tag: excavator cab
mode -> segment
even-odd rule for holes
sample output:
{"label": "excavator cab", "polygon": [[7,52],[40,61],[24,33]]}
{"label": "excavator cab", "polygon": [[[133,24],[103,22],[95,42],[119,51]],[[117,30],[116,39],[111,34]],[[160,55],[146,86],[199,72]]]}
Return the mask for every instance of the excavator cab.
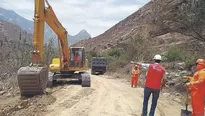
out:
{"label": "excavator cab", "polygon": [[[87,70],[88,68],[88,62],[85,56],[85,51],[84,47],[71,47],[69,48],[70,50],[70,59],[69,70],[73,71],[71,72],[78,71]],[[52,62],[49,67],[49,70],[52,72],[59,72],[64,70],[62,68],[61,70],[60,58],[54,58],[53,57]]]}
{"label": "excavator cab", "polygon": [[83,47],[71,47],[70,50],[70,56],[71,54],[70,59],[70,66],[68,67],[77,67],[81,68],[84,67],[85,63],[85,51]]}
{"label": "excavator cab", "polygon": [[59,80],[68,79],[78,79],[81,83],[83,87],[90,87],[90,78],[89,74],[84,71],[87,70],[88,70],[88,61],[85,56],[85,51],[84,47],[71,47],[69,48],[70,58],[70,62],[68,68],[69,69],[64,69],[61,67],[61,63],[60,58],[53,58],[52,60],[52,64],[49,65],[49,70],[48,83],[47,85],[48,87],[52,87],[54,83],[55,82]]}

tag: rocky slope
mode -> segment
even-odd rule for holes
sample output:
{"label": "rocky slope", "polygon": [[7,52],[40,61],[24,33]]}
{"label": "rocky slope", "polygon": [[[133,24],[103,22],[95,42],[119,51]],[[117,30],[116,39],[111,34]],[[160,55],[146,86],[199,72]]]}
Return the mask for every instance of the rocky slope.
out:
{"label": "rocky slope", "polygon": [[0,19],[0,40],[3,42],[17,42],[21,41],[22,42],[21,40],[22,38],[26,39],[29,44],[31,41],[32,35],[29,33],[28,33],[20,27],[16,25]]}
{"label": "rocky slope", "polygon": [[[28,32],[29,33],[33,33],[33,21],[28,20],[23,17],[19,15],[15,12],[14,11],[5,9],[0,7],[0,19],[5,20],[3,21],[7,21],[16,25],[17,25]],[[45,32],[45,37],[48,39],[52,37],[52,30],[47,26],[49,25],[46,25]]]}
{"label": "rocky slope", "polygon": [[147,38],[154,43],[158,43],[157,45],[167,44],[166,43],[170,44],[170,41],[174,44],[180,41],[183,41],[188,39],[189,37],[182,35],[163,25],[163,24],[165,20],[162,19],[162,15],[166,15],[166,18],[171,18],[178,12],[176,8],[181,6],[185,1],[186,0],[153,0],[141,8],[136,12],[129,16],[112,27],[104,33],[96,37],[92,38],[88,40],[83,40],[73,45],[76,46],[84,46],[89,51],[93,50],[96,51],[101,51],[117,45],[119,43],[121,43],[128,40],[133,37],[140,36]]}
{"label": "rocky slope", "polygon": [[13,72],[10,71],[13,70],[19,66],[20,66],[20,62],[17,61],[25,56],[23,55],[29,54],[31,48],[32,36],[32,35],[23,30],[18,26],[8,22],[1,20],[0,21],[0,55],[1,59],[0,64],[1,62],[0,68],[1,72],[2,72],[0,76],[1,78],[1,75],[5,75],[3,73],[9,74]]}

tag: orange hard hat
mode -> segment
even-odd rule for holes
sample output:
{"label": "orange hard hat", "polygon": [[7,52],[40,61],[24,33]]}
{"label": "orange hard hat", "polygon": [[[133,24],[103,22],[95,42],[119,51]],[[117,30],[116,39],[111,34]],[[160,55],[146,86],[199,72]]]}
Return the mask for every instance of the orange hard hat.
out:
{"label": "orange hard hat", "polygon": [[197,66],[198,64],[201,65],[205,65],[205,60],[203,59],[198,59],[196,62]]}

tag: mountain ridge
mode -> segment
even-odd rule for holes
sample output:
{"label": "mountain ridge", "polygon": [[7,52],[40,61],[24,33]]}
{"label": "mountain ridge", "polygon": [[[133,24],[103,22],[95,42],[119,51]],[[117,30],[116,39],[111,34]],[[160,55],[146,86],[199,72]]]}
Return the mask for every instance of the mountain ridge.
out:
{"label": "mountain ridge", "polygon": [[[4,20],[17,25],[21,27],[23,29],[27,31],[27,32],[32,34],[33,32],[33,21],[31,21],[19,15],[14,11],[12,10],[8,10],[0,7],[0,19]],[[72,35],[68,34],[67,37],[68,35],[68,40],[69,44],[72,44],[77,42],[78,41],[90,38],[92,36],[84,29],[83,29],[75,35]],[[53,37],[54,33],[50,27],[46,24],[45,27],[45,43],[49,41],[49,39]],[[57,40],[54,42],[57,43]],[[82,35],[79,35],[77,34],[81,34]],[[84,32],[83,34],[81,33]]]}
{"label": "mountain ridge", "polygon": [[[163,20],[161,16],[165,14],[165,16],[171,18],[175,15],[177,11],[177,7],[179,7],[186,1],[184,0],[151,0],[151,1],[142,7],[132,14],[128,16],[123,20],[116,24],[114,26],[107,30],[102,34],[93,38],[91,38],[87,40],[83,40],[77,43],[73,44],[73,46],[83,46],[85,47],[87,51],[95,51],[97,52],[106,50],[116,46],[120,43],[122,43],[128,41],[132,38],[135,38],[139,36],[145,38],[150,39],[150,41],[154,40],[159,36],[163,36],[161,35],[167,34],[174,37],[176,35],[174,34],[180,35],[177,33],[173,33],[176,32],[167,27],[162,25]],[[178,39],[176,39],[172,41],[176,42],[180,39],[176,38]],[[189,37],[181,37],[184,39],[185,38],[189,39]],[[153,43],[157,43],[155,42],[153,41]],[[168,36],[164,36],[167,37],[168,39]],[[165,40],[160,40],[163,41]]]}

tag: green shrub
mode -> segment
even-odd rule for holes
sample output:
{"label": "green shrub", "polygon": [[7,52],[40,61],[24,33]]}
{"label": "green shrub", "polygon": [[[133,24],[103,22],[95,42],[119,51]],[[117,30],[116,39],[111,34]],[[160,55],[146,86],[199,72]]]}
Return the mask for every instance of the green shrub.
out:
{"label": "green shrub", "polygon": [[191,70],[191,68],[194,64],[195,66],[195,63],[196,59],[194,55],[190,53],[190,54],[187,53],[185,57],[184,61],[186,65],[186,68],[190,70]]}
{"label": "green shrub", "polygon": [[118,70],[119,69],[123,68],[128,62],[124,59],[117,59],[117,60],[110,62],[109,66],[108,67],[109,71],[113,71],[114,72]]}
{"label": "green shrub", "polygon": [[176,48],[178,47],[173,46],[169,48],[168,49],[168,50],[166,54],[165,53],[165,57],[166,57],[168,61],[183,61],[185,58],[186,54],[181,51],[179,50],[181,49]]}
{"label": "green shrub", "polygon": [[103,57],[107,58],[109,66],[109,71],[117,71],[117,69],[123,68],[132,60],[138,61],[142,61],[148,59],[150,60],[150,56],[154,57],[151,55],[154,53],[150,46],[149,41],[149,40],[140,36],[136,36],[134,37],[129,37],[129,41],[128,41],[124,43],[120,43],[114,48],[112,48],[108,50],[103,53]]}
{"label": "green shrub", "polygon": [[198,55],[196,55],[191,52],[184,52],[175,46],[171,46],[173,47],[170,47],[165,55],[166,58],[168,62],[173,62],[173,65],[175,65],[175,61],[185,62],[186,66],[187,69],[191,69],[191,68],[194,64],[196,60],[197,56]]}
{"label": "green shrub", "polygon": [[119,59],[122,55],[123,57],[123,54],[122,50],[121,50],[118,48],[114,48],[110,49],[102,54],[104,55],[102,56],[112,59],[116,60],[114,59]]}

